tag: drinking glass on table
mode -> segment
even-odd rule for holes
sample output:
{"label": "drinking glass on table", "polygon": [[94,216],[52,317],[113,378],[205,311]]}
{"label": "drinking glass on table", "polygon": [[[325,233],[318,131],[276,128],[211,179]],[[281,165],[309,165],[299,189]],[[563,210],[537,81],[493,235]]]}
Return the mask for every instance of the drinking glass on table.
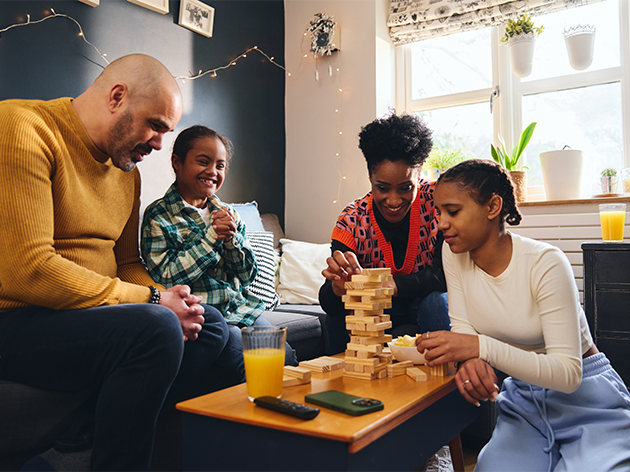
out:
{"label": "drinking glass on table", "polygon": [[625,220],[626,204],[622,203],[617,204],[600,204],[599,207],[600,221],[602,233],[602,238],[604,242],[623,242]]}
{"label": "drinking glass on table", "polygon": [[283,376],[285,357],[286,327],[262,326],[253,326],[241,328],[242,336],[243,350],[248,398],[252,402],[256,398],[263,396],[281,397],[282,392]]}

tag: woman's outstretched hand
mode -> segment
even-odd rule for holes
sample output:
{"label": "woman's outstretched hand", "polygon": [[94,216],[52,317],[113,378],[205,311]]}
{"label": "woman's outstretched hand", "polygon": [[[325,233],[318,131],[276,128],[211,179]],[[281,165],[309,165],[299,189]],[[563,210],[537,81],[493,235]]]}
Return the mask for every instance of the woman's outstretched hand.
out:
{"label": "woman's outstretched hand", "polygon": [[345,294],[345,282],[350,281],[352,275],[362,274],[362,269],[358,261],[355,253],[348,251],[344,253],[340,251],[335,251],[332,257],[328,257],[327,260],[328,267],[322,271],[322,275],[327,279],[332,281],[333,291],[337,296],[341,296]]}

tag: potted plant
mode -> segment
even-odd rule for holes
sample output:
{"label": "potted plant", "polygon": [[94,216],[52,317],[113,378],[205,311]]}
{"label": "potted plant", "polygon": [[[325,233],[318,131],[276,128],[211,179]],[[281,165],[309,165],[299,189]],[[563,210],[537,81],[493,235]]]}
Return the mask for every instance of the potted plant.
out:
{"label": "potted plant", "polygon": [[440,149],[434,146],[423,166],[427,176],[430,180],[436,180],[442,172],[455,165],[469,158],[464,155],[460,149]]}
{"label": "potted plant", "polygon": [[507,22],[504,37],[500,38],[502,42],[507,43],[509,50],[513,73],[519,78],[526,77],[531,74],[532,70],[533,57],[536,37],[544,30],[544,26],[535,27],[533,21],[528,14],[525,14],[516,20],[509,19]]}
{"label": "potted plant", "polygon": [[[533,122],[522,132],[519,143],[510,154],[507,153],[504,140],[499,134],[498,137],[501,143],[501,147],[494,147],[491,143],[491,154],[493,159],[508,171],[515,186],[517,201],[523,203],[526,199],[527,191],[526,170],[518,170],[518,164],[519,160],[530,140],[532,136],[537,123]],[[522,168],[527,170],[527,167]]]}
{"label": "potted plant", "polygon": [[618,174],[616,169],[611,167],[607,167],[601,171],[600,180],[600,184],[602,188],[602,194],[611,194],[615,193],[616,188],[618,184]]}

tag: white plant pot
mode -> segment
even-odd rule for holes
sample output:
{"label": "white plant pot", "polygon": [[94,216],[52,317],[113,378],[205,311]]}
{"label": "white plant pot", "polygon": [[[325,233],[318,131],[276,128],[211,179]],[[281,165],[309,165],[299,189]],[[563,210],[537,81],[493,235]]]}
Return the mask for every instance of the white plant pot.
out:
{"label": "white plant pot", "polygon": [[517,77],[522,78],[529,76],[532,71],[533,60],[536,37],[534,33],[530,33],[512,36],[507,43],[513,72]]}
{"label": "white plant pot", "polygon": [[583,160],[583,152],[579,150],[567,149],[563,150],[554,150],[541,153],[540,158],[546,196],[547,200],[563,200],[576,199],[580,197],[580,187],[582,174]]}
{"label": "white plant pot", "polygon": [[[564,34],[566,46],[571,66],[576,70],[583,70],[589,67],[593,60],[593,53],[595,33],[595,26],[585,25],[587,26],[578,26],[565,30]],[[590,27],[591,29],[586,29]]]}

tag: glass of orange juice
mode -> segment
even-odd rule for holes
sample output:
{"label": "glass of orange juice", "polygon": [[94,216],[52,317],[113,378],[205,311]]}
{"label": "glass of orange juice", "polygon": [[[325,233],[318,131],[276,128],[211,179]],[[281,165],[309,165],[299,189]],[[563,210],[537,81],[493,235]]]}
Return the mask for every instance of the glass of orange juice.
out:
{"label": "glass of orange juice", "polygon": [[286,327],[262,326],[253,326],[241,328],[248,399],[253,402],[255,398],[264,396],[282,397],[283,371],[285,359]]}
{"label": "glass of orange juice", "polygon": [[625,220],[626,204],[620,203],[618,204],[600,204],[599,207],[600,220],[602,233],[602,238],[604,242],[623,242]]}

